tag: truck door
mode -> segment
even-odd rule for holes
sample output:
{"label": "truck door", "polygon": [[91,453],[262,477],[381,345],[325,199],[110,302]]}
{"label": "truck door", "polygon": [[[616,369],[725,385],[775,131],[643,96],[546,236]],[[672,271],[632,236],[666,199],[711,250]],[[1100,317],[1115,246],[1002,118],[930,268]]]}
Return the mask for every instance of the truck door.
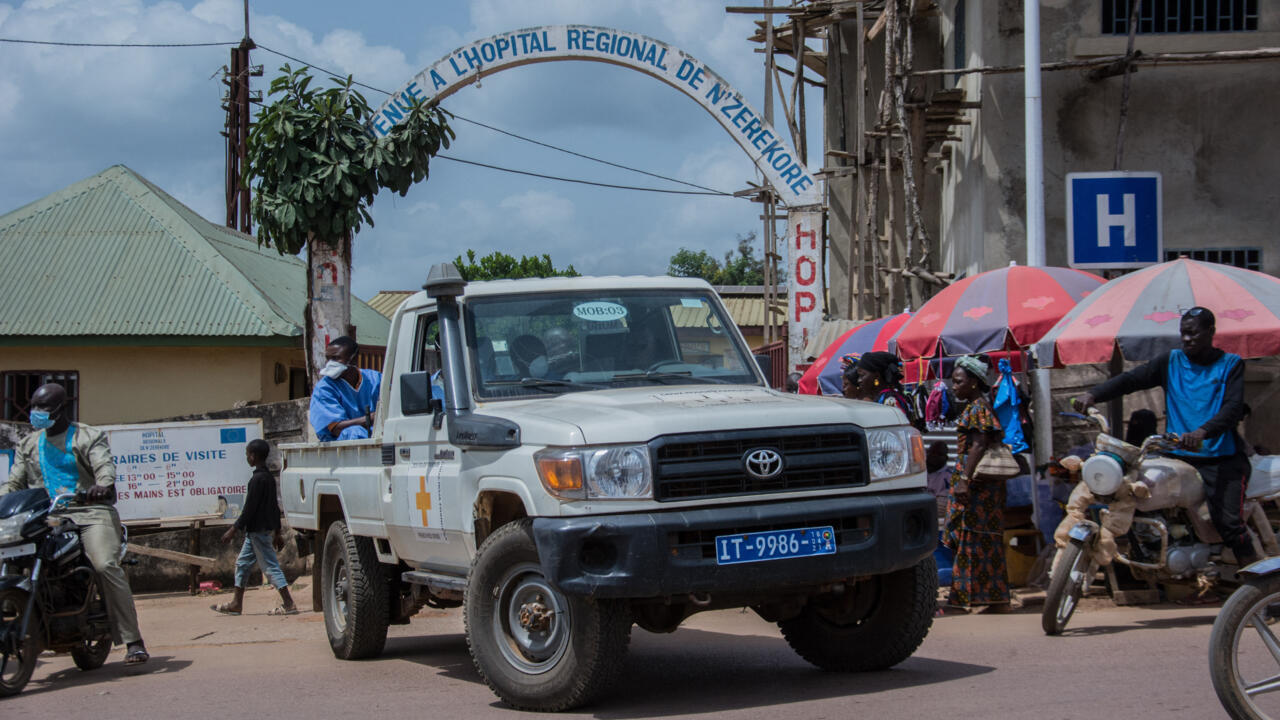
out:
{"label": "truck door", "polygon": [[[460,453],[448,441],[447,418],[436,428],[432,414],[405,416],[399,409],[399,376],[391,397],[384,443],[394,444],[394,462],[390,467],[390,490],[387,494],[385,513],[389,534],[400,557],[413,566],[454,572],[465,575],[470,563],[462,531],[464,521],[472,510],[459,499]],[[410,353],[396,353],[396,372],[430,372],[433,376],[433,394],[439,391],[439,359],[436,347],[437,328],[435,313],[427,311],[417,316],[416,321],[402,323],[398,348],[413,348]]]}

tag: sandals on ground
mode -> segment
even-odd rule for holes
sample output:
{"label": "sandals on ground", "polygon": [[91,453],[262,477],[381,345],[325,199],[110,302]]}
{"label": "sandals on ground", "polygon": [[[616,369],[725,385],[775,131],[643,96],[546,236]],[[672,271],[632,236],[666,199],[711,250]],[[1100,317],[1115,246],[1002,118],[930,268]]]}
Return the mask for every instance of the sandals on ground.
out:
{"label": "sandals on ground", "polygon": [[291,607],[287,608],[282,605],[274,608],[267,613],[268,615],[272,616],[295,615],[299,613],[299,610],[295,607]]}
{"label": "sandals on ground", "polygon": [[233,610],[233,605],[230,603],[223,603],[221,604],[215,604],[210,606],[210,609],[218,613],[226,615],[237,616],[241,615],[241,610]]}
{"label": "sandals on ground", "polygon": [[125,664],[139,664],[147,662],[150,656],[145,647],[139,646],[127,651],[124,660]]}

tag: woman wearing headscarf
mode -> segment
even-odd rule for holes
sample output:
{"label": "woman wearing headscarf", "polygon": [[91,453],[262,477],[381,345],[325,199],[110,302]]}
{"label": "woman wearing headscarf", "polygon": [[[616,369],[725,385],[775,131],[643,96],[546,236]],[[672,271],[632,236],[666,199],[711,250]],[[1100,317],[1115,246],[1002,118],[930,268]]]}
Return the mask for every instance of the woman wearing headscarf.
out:
{"label": "woman wearing headscarf", "polygon": [[951,479],[951,501],[943,540],[954,553],[953,577],[948,604],[963,609],[986,605],[986,612],[1006,612],[1011,608],[1006,576],[1006,566],[1003,533],[1003,510],[1006,499],[1006,487],[1003,481],[973,481],[973,475],[979,462],[988,449],[1001,441],[1002,429],[988,399],[991,386],[991,366],[986,356],[964,356],[956,360],[952,380],[952,389],[957,399],[969,403],[957,421],[957,458]]}
{"label": "woman wearing headscarf", "polygon": [[912,405],[902,390],[901,382],[903,375],[901,360],[890,352],[873,351],[859,355],[846,355],[842,360],[844,367],[842,391],[845,398],[864,400],[897,407],[904,413],[912,425],[919,425]]}

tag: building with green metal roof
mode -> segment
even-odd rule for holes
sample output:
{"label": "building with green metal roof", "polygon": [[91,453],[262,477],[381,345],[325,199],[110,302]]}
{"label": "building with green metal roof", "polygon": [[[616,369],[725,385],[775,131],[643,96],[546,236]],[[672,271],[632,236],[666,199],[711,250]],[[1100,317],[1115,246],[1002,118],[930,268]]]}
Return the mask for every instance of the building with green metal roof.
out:
{"label": "building with green metal roof", "polygon": [[[117,165],[0,217],[0,374],[3,378],[3,419],[24,420],[30,390],[51,379],[66,383],[77,401],[78,418],[91,423],[127,422],[205,412],[244,404],[286,400],[307,392],[303,342],[307,279],[305,262],[259,246],[254,238],[208,221],[127,167]],[[360,344],[376,353],[385,347],[390,320],[354,297],[351,316]]]}

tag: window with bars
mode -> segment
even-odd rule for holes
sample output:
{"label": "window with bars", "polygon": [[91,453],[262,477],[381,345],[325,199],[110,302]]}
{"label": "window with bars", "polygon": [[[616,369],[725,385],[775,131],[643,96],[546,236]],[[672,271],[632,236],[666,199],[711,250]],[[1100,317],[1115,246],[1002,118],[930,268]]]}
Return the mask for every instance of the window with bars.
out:
{"label": "window with bars", "polygon": [[[1137,27],[1138,34],[1181,33],[1216,33],[1256,31],[1258,27],[1258,0],[1142,0]],[[1102,35],[1128,35],[1131,10],[1133,0],[1102,0]]]}
{"label": "window with bars", "polygon": [[1173,260],[1183,257],[1195,260],[1230,265],[1241,268],[1258,271],[1262,271],[1261,248],[1221,248],[1193,250],[1189,249],[1179,250],[1165,250],[1165,260]]}
{"label": "window with bars", "polygon": [[3,373],[3,419],[29,423],[30,399],[36,389],[47,383],[55,383],[63,386],[66,391],[68,416],[72,421],[78,421],[78,411],[79,379],[77,371],[49,371],[34,370],[30,371],[7,371]]}

